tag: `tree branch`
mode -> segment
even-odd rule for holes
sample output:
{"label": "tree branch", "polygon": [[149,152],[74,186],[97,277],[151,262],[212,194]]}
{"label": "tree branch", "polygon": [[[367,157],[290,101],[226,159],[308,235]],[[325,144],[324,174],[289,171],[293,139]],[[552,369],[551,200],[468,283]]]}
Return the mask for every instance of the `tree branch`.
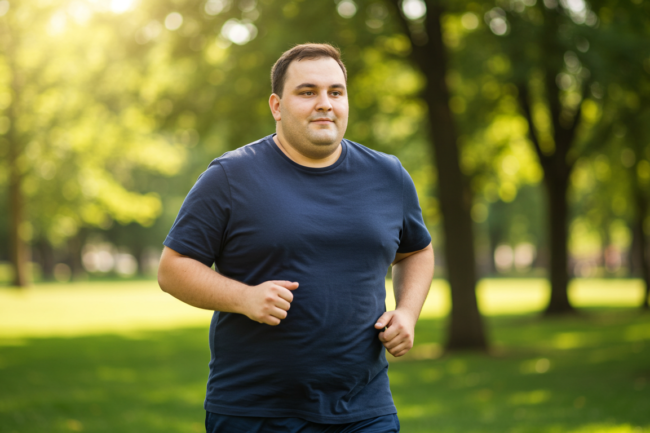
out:
{"label": "tree branch", "polygon": [[[398,22],[403,32],[408,36],[411,43],[411,48],[414,53],[411,55],[411,59],[415,61],[424,72],[426,69],[426,65],[422,64],[420,60],[427,57],[427,54],[425,48],[417,42],[412,30],[412,25],[409,19],[405,16],[401,7],[402,0],[392,0],[388,2],[395,8],[395,13],[398,18],[397,22]],[[427,16],[425,16],[423,25],[425,29],[428,27],[429,13],[427,13]],[[427,4],[427,8],[429,8],[429,4]]]}
{"label": "tree branch", "polygon": [[518,91],[518,98],[520,107],[528,124],[529,130],[529,136],[542,166],[546,164],[548,157],[543,154],[533,120],[529,94],[526,83],[520,83],[517,85]]}
{"label": "tree branch", "polygon": [[[570,126],[566,132],[567,138],[567,143],[574,143],[575,141],[576,130],[582,119],[582,101],[586,93],[583,87],[582,93],[581,103],[579,103],[573,118]],[[569,172],[572,170],[577,158],[573,157],[571,161],[567,160],[566,162]]]}
{"label": "tree branch", "polygon": [[401,0],[392,0],[388,3],[393,5],[395,9],[396,14],[399,18],[398,22],[402,28],[402,30],[409,38],[413,46],[414,45],[412,35],[411,33],[408,19],[404,15],[401,6]]}

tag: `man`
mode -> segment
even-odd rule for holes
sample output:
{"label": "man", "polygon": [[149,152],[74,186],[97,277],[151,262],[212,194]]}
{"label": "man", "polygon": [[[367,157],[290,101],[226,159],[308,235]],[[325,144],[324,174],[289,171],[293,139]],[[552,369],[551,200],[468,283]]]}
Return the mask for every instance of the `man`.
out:
{"label": "man", "polygon": [[[347,75],[338,50],[328,45],[304,43],[284,53],[273,67],[270,106],[277,133],[216,158],[190,191],[169,234],[159,267],[160,288],[190,305],[215,311],[210,328],[211,362],[205,403],[207,432],[399,432],[399,424],[389,387],[384,347],[394,356],[403,356],[413,345],[414,327],[427,294],[433,273],[433,252],[412,181],[397,159],[343,139],[348,119]],[[385,274],[392,261],[397,308],[385,313]],[[218,273],[209,268],[215,262]]]}

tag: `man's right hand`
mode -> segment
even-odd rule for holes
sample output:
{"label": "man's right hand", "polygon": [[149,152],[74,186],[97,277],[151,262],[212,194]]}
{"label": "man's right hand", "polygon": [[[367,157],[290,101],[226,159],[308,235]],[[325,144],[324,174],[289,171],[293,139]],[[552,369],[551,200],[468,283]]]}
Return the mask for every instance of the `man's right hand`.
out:
{"label": "man's right hand", "polygon": [[273,326],[279,325],[281,321],[286,318],[293,298],[292,290],[298,289],[298,282],[280,281],[268,281],[256,286],[249,286],[244,293],[245,298],[244,302],[243,313],[252,320]]}

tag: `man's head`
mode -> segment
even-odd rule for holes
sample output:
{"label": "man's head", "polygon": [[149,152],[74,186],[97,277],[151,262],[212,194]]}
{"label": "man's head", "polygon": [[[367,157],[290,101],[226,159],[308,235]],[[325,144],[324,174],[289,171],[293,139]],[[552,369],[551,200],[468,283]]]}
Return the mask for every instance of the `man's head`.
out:
{"label": "man's head", "polygon": [[337,62],[341,69],[346,82],[347,82],[347,71],[341,59],[340,51],[336,48],[328,44],[319,44],[307,43],[298,45],[283,53],[281,57],[276,62],[272,68],[271,73],[272,92],[282,98],[284,89],[286,75],[290,64],[295,61],[300,61],[305,59],[310,60],[315,60],[321,58],[332,58]]}
{"label": "man's head", "polygon": [[340,52],[332,46],[321,44],[306,44],[296,46],[282,55],[272,69],[272,78],[273,92],[269,101],[271,110],[276,121],[277,137],[286,151],[296,151],[303,157],[313,160],[321,160],[335,156],[347,127],[348,103],[346,82],[347,78],[345,68],[340,59]]}

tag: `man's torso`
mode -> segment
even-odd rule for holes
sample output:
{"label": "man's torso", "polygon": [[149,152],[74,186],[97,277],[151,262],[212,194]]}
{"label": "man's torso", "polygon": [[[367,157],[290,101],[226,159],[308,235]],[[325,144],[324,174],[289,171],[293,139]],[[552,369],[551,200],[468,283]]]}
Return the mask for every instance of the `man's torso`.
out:
{"label": "man's torso", "polygon": [[[218,221],[219,228],[209,239],[213,247],[201,253],[200,257],[213,256],[220,273],[251,286],[270,280],[286,280],[300,282],[286,319],[274,327],[254,322],[242,315],[216,312],[211,323],[210,342],[212,356],[205,409],[226,415],[277,416],[298,416],[314,422],[349,422],[395,412],[388,384],[386,358],[373,324],[385,309],[385,274],[401,243],[404,220],[402,170],[398,160],[345,140],[341,157],[333,166],[317,169],[304,167],[291,162],[268,137],[217,159],[197,183],[200,193],[219,196],[206,207],[222,206],[220,210],[207,209],[205,219]],[[182,245],[182,230],[177,234],[172,230],[174,237],[168,246],[175,249]]]}

